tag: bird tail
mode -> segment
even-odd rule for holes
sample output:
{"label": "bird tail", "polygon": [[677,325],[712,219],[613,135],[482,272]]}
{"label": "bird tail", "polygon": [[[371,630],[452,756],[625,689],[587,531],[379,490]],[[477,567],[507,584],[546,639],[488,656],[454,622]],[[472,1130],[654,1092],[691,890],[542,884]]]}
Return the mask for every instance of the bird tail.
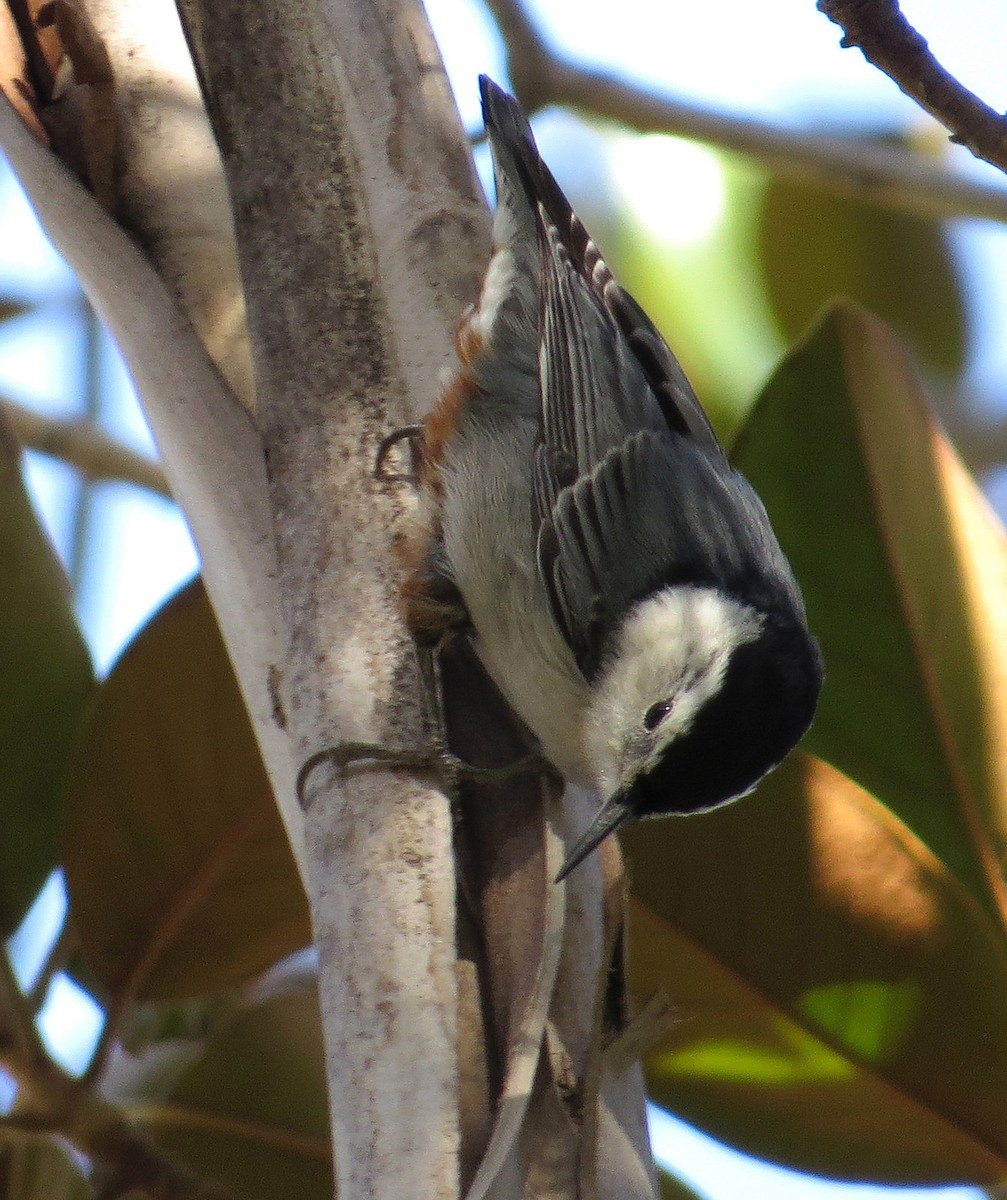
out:
{"label": "bird tail", "polygon": [[484,120],[494,159],[498,207],[509,213],[537,251],[548,224],[554,226],[576,265],[582,268],[587,236],[555,178],[540,156],[529,122],[517,101],[486,76],[481,74],[479,82]]}

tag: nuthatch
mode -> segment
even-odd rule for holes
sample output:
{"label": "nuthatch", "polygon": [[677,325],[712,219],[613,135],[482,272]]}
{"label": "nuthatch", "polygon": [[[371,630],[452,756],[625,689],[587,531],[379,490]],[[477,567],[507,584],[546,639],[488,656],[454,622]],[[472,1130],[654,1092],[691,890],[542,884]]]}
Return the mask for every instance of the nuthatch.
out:
{"label": "nuthatch", "polygon": [[518,102],[481,76],[482,109],[494,160],[497,198],[492,255],[477,306],[464,316],[457,338],[461,369],[423,425],[420,478],[429,518],[403,592],[408,623],[417,639],[433,644],[453,630],[468,630],[487,670],[560,773],[606,797],[598,816],[568,852],[561,879],[609,833],[631,818],[708,810],[747,792],[789,752],[811,723],[822,679],[820,649],[808,631],[802,597],[760,501],[746,479],[731,467],[679,363],[640,306],[617,284],[540,155]]}

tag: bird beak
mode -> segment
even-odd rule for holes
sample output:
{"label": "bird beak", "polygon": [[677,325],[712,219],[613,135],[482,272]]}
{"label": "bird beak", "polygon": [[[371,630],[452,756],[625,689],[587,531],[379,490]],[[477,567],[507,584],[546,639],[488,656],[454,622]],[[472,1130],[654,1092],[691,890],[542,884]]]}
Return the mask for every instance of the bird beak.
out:
{"label": "bird beak", "polygon": [[583,835],[575,842],[554,882],[559,883],[597,847],[603,839],[631,818],[631,811],[625,802],[623,793],[618,792],[605,803]]}

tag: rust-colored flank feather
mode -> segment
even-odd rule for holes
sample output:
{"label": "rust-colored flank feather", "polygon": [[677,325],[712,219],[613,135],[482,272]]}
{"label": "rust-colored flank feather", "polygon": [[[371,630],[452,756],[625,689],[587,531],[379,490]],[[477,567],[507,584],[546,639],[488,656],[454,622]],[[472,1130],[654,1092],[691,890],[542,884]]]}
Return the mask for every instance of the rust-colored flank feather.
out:
{"label": "rust-colored flank feather", "polygon": [[468,626],[468,615],[459,592],[446,576],[441,540],[440,503],[443,487],[440,471],[447,445],[456,432],[477,390],[477,385],[472,366],[482,353],[483,339],[473,321],[474,311],[470,306],[463,315],[456,329],[455,346],[460,365],[433,408],[424,420],[424,435],[420,450],[419,478],[421,489],[428,497],[426,520],[414,533],[399,544],[398,555],[406,574],[400,594],[404,618],[413,636],[420,644],[435,645]]}

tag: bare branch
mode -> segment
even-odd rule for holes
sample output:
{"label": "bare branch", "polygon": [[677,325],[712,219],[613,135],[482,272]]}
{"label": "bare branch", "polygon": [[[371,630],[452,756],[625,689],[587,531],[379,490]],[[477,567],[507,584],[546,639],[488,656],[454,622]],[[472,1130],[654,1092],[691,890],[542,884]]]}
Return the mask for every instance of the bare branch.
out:
{"label": "bare branch", "polygon": [[15,1140],[57,1134],[90,1160],[95,1169],[96,1196],[110,1199],[138,1191],[151,1200],[242,1200],[238,1194],[182,1168],[139,1133],[116,1107],[97,1096],[81,1094],[74,1081],[50,1062],[44,1074],[20,1079],[19,1110],[0,1119],[0,1147]]}
{"label": "bare branch", "polygon": [[760,121],[714,112],[620,79],[603,71],[574,65],[554,52],[531,24],[519,0],[487,0],[508,48],[509,72],[517,94],[530,111],[551,103],[569,106],[619,122],[641,132],[661,132],[689,138],[748,155],[779,174],[828,187],[840,194],[861,197],[889,207],[938,219],[971,216],[1007,223],[1007,193],[1002,188],[961,178],[906,151],[849,138],[784,130]]}
{"label": "bare branch", "polygon": [[[390,544],[413,496],[374,481],[374,453],[384,433],[421,415],[436,399],[438,373],[452,358],[451,332],[463,301],[474,294],[486,249],[486,216],[458,120],[419,5],[395,0],[367,0],[352,4],[182,0],[180,8],[227,173],[256,372],[258,425],[265,450],[286,644],[282,682],[289,728],[299,759],[344,740],[415,746],[424,735],[415,656],[400,619]],[[326,1035],[338,1191],[345,1197],[458,1194],[457,1020],[451,820],[445,799],[403,773],[355,772],[342,781],[320,770],[311,776],[305,820],[313,924],[320,951],[320,995]]]}
{"label": "bare branch", "polygon": [[130,483],[171,499],[171,492],[159,463],[134,451],[104,434],[91,422],[83,420],[66,420],[47,416],[8,400],[1,400],[3,406],[21,443],[27,448],[62,460],[73,466],[88,479]]}
{"label": "bare branch", "polygon": [[818,0],[817,8],[845,31],[841,44],[845,48],[859,47],[866,59],[890,77],[902,91],[951,131],[953,140],[964,145],[977,157],[1007,172],[1007,118],[993,110],[943,68],[930,51],[927,42],[904,17],[897,0]]}
{"label": "bare branch", "polygon": [[174,1163],[138,1133],[115,1106],[91,1092],[57,1066],[48,1055],[36,1028],[31,1003],[18,986],[7,952],[0,950],[0,1059],[18,1086],[16,1112],[0,1120],[0,1145],[9,1133],[28,1134],[59,1133],[90,1159],[113,1187],[112,1196],[137,1187],[156,1200],[237,1200],[232,1192],[198,1178]]}

